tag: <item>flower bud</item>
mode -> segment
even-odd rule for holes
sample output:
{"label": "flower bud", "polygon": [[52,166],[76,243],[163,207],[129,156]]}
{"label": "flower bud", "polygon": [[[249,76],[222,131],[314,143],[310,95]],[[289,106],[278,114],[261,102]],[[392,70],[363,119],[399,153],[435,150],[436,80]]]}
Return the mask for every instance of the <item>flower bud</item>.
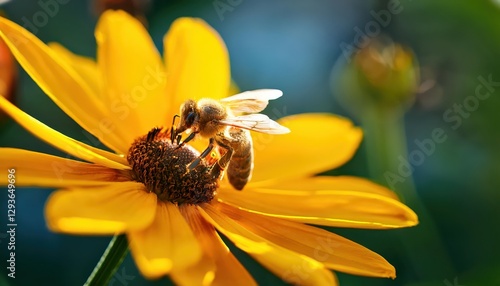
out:
{"label": "flower bud", "polygon": [[419,68],[418,63],[412,51],[407,48],[388,40],[372,39],[365,47],[359,50],[341,72],[340,91],[341,101],[346,104],[349,109],[354,109],[363,110],[363,107],[374,107],[373,105],[386,108],[405,108],[412,104],[418,86],[419,78]]}

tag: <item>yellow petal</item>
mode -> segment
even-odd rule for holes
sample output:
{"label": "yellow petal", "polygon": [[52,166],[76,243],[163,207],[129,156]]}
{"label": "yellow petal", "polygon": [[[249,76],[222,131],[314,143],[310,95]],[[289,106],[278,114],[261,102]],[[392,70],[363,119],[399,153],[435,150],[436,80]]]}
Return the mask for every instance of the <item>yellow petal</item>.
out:
{"label": "yellow petal", "polygon": [[389,189],[363,178],[351,176],[318,176],[306,178],[293,179],[274,182],[265,186],[267,188],[290,191],[291,190],[311,191],[320,190],[344,190],[355,191],[378,194],[394,199],[399,200],[396,194]]}
{"label": "yellow petal", "polygon": [[222,233],[226,236],[239,248],[246,252],[283,280],[291,284],[310,285],[337,285],[336,278],[332,272],[326,269],[322,263],[304,255],[299,254],[275,244],[257,235],[238,224],[239,223],[219,212],[217,207],[206,203],[203,207],[202,215],[209,221]]}
{"label": "yellow petal", "polygon": [[180,18],[175,21],[166,35],[164,39],[165,55],[166,66],[169,77],[167,85],[167,92],[171,109],[169,114],[172,116],[179,113],[180,105],[187,99],[211,98],[218,99],[227,96],[228,91],[230,84],[230,71],[228,54],[225,46],[218,33],[201,19],[187,18]]}
{"label": "yellow petal", "polygon": [[418,221],[416,214],[407,206],[395,199],[379,194],[346,190],[318,190],[314,191],[302,190],[280,190],[257,188],[248,188],[243,192],[237,192],[223,189],[219,191],[219,199],[228,204],[253,212],[275,217],[286,218],[300,222],[329,226],[378,229],[407,227],[416,225]]}
{"label": "yellow petal", "polygon": [[159,54],[144,26],[136,19],[122,11],[108,10],[102,14],[96,28],[95,35],[98,45],[97,59],[99,67],[104,77],[105,89],[103,98],[113,114],[121,124],[127,128],[121,135],[130,145],[136,137],[146,134],[152,127],[170,124],[171,118],[167,118],[168,104],[165,91],[166,77],[163,67],[163,63]]}
{"label": "yellow petal", "polygon": [[[2,159],[0,162],[0,177],[7,177],[9,168],[17,171],[15,185],[20,186],[61,187],[88,186],[102,186],[114,182],[127,181],[128,179],[124,174],[117,170],[93,164],[86,163],[31,151],[11,148],[0,148],[0,156]],[[8,183],[6,180],[1,183]]]}
{"label": "yellow petal", "polygon": [[125,158],[121,156],[89,146],[64,135],[45,125],[22,111],[15,106],[3,97],[0,95],[0,108],[27,130],[39,138],[59,149],[78,158],[101,165],[106,167],[120,169],[131,169],[127,165]]}
{"label": "yellow petal", "polygon": [[201,257],[202,251],[200,246],[189,226],[181,214],[177,206],[166,202],[158,202],[156,210],[156,214],[153,222],[148,228],[138,231],[133,231],[128,233],[128,237],[130,242],[130,248],[135,261],[139,269],[144,276],[150,279],[155,279],[167,274],[173,269],[184,269],[197,263]]}
{"label": "yellow petal", "polygon": [[[201,245],[203,249],[205,259],[204,264],[200,263],[187,269],[181,273],[173,271],[172,276],[177,285],[242,285],[246,286],[257,285],[252,277],[247,271],[232,254],[218,235],[213,226],[206,221],[195,207],[190,206],[188,207],[181,207],[181,212],[188,222]],[[211,262],[211,267],[207,267],[207,259]]]}
{"label": "yellow petal", "polygon": [[96,63],[93,59],[81,56],[76,55],[71,52],[61,45],[57,43],[49,43],[48,46],[63,60],[73,68],[92,90],[92,93],[99,97],[102,96],[102,91],[103,85],[101,72]]}
{"label": "yellow petal", "polygon": [[336,116],[324,114],[301,114],[282,118],[279,122],[290,129],[292,133],[281,135],[273,135],[258,133],[252,133],[255,153],[253,183],[266,180],[303,177],[315,174],[335,168],[343,164],[351,158],[357,149],[362,138],[362,131],[352,125],[351,121]]}
{"label": "yellow petal", "polygon": [[20,26],[4,18],[0,18],[0,37],[4,40],[19,63],[44,92],[67,114],[90,133],[94,135],[105,144],[116,151],[126,152],[129,146],[117,135],[107,123],[111,120],[106,115],[106,108],[99,99],[97,94],[94,94],[88,84],[62,59],[53,51],[36,37]]}
{"label": "yellow petal", "polygon": [[172,269],[170,276],[176,285],[212,285],[215,275],[216,267],[214,259],[209,254],[207,251],[207,244],[208,242],[206,238],[200,235],[200,231],[192,225],[197,222],[197,217],[200,216],[195,206],[191,205],[183,205],[179,207],[181,213],[187,222],[200,245],[202,249],[202,255],[197,263],[183,269]]}
{"label": "yellow petal", "polygon": [[135,182],[121,182],[99,187],[81,188],[75,188],[68,190],[62,190],[54,192],[49,198],[46,204],[45,213],[47,224],[52,231],[76,234],[116,234],[138,229],[142,229],[150,225],[154,218],[156,203],[156,195],[152,193],[147,193],[143,184]]}
{"label": "yellow petal", "polygon": [[274,243],[283,247],[312,258],[324,264],[329,268],[339,271],[357,275],[392,278],[395,278],[395,268],[382,257],[376,253],[362,246],[347,239],[322,229],[303,224],[282,219],[269,217],[251,213],[234,208],[223,204],[218,204],[218,210],[227,215],[252,232]]}

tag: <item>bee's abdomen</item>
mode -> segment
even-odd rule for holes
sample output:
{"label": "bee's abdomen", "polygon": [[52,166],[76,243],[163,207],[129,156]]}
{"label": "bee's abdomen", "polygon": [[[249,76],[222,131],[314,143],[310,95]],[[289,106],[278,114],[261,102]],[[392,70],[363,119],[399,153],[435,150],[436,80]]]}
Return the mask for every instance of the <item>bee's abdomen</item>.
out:
{"label": "bee's abdomen", "polygon": [[244,154],[240,154],[234,153],[232,159],[227,170],[228,179],[232,186],[238,190],[242,190],[249,180],[251,176],[253,167],[253,155],[250,150],[250,153]]}
{"label": "bee's abdomen", "polygon": [[[240,134],[244,137],[248,137],[244,140],[240,140],[238,146],[234,146],[234,152],[229,165],[227,169],[227,173],[228,179],[230,183],[234,188],[241,191],[250,179],[252,174],[253,168],[253,153],[252,140],[248,131],[248,134]],[[243,132],[246,133],[246,132],[242,130]]]}

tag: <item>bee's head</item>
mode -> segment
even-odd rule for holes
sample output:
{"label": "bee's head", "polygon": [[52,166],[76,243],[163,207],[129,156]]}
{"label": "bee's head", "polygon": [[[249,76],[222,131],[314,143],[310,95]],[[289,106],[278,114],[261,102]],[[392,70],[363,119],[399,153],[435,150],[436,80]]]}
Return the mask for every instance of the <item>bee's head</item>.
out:
{"label": "bee's head", "polygon": [[[182,132],[186,130],[195,127],[199,119],[199,116],[196,102],[193,100],[189,99],[182,104],[180,112],[181,113],[180,117],[181,119],[180,124],[178,130],[178,132]],[[192,130],[195,131],[197,130]]]}

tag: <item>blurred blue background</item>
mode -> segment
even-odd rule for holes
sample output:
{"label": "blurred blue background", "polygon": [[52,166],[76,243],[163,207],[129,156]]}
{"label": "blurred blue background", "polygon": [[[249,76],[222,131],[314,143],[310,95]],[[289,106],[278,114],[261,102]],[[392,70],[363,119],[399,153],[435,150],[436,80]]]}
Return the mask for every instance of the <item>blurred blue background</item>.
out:
{"label": "blurred blue background", "polygon": [[[400,12],[393,14],[381,32],[413,50],[420,64],[421,81],[425,84],[404,116],[408,151],[416,150],[415,140],[429,139],[434,128],[442,128],[448,136],[413,172],[416,190],[437,229],[430,234],[450,262],[445,266],[431,258],[418,264],[405,253],[428,228],[420,226],[410,229],[379,231],[344,229],[330,229],[379,253],[397,268],[396,280],[359,277],[338,273],[341,285],[500,285],[500,245],[499,171],[500,153],[499,111],[500,105],[498,86],[494,86],[490,97],[482,101],[456,129],[442,117],[447,110],[475,95],[479,76],[500,83],[500,7],[497,1],[375,1],[222,0],[218,1],[152,1],[144,13],[150,33],[161,52],[162,38],[173,20],[181,16],[202,17],[220,33],[229,50],[233,78],[242,91],[260,88],[279,88],[286,95],[273,105],[287,115],[308,112],[328,112],[350,117],[357,125],[362,123],[339,102],[335,75],[343,69],[337,67],[344,55],[341,43],[353,45],[358,29],[364,30],[368,22],[377,21],[374,15],[392,5],[396,5]],[[26,188],[17,191],[16,278],[0,281],[9,285],[82,285],[106,248],[110,237],[80,237],[55,234],[48,231],[43,218],[44,201],[52,190]],[[62,0],[58,2],[59,10],[34,32],[44,42],[59,42],[77,54],[95,57],[95,40],[93,34],[97,14],[90,1]],[[21,69],[15,101],[26,112],[55,129],[76,139],[84,139],[80,127],[55,106]],[[0,146],[15,147],[66,156],[61,152],[36,139],[11,120],[3,118],[0,125]],[[38,1],[16,0],[2,6],[6,16],[24,26],[42,7]],[[111,285],[165,285],[167,278],[150,283],[141,278],[129,254]],[[341,168],[327,173],[369,177],[365,141],[351,162]],[[242,252],[234,250],[261,285],[276,285],[282,282]],[[1,273],[5,277],[6,240],[0,235]],[[434,249],[422,249],[422,257],[432,258]],[[3,195],[0,199],[3,213],[7,198]],[[232,9],[223,11],[218,9],[221,3]],[[6,214],[0,216],[2,226],[6,225]],[[433,271],[420,271],[422,267]]]}

